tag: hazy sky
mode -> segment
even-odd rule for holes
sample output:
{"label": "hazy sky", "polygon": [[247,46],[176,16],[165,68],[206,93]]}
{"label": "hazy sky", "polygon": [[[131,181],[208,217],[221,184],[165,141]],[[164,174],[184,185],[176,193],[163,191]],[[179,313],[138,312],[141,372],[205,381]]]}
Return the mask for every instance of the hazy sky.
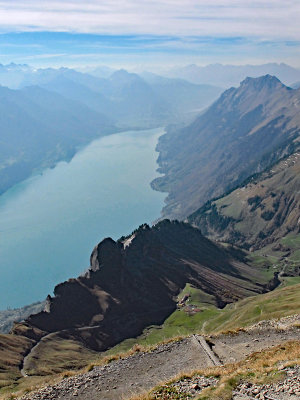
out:
{"label": "hazy sky", "polygon": [[190,63],[205,64],[217,62],[239,64],[243,63],[284,62],[300,67],[300,0],[122,0],[18,0],[0,0],[0,63],[16,62],[37,65],[65,65],[108,64],[119,66],[177,65]]}

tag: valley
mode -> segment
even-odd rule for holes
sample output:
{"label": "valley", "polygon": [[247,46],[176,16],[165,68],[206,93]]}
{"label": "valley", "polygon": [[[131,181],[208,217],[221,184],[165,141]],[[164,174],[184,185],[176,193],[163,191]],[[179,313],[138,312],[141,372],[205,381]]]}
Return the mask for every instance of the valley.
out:
{"label": "valley", "polygon": [[[59,282],[82,273],[89,265],[89,254],[97,242],[104,237],[110,236],[117,240],[122,235],[130,232],[143,222],[151,223],[159,214],[163,203],[164,195],[151,190],[149,183],[155,176],[157,154],[155,148],[158,138],[164,131],[163,127],[152,130],[129,131],[110,135],[95,141],[83,149],[68,163],[60,163],[53,169],[49,169],[15,186],[0,197],[1,238],[0,243],[1,274],[0,287],[0,310],[9,307],[18,307],[46,298],[47,294],[53,292],[53,287]],[[18,251],[14,250],[17,241]],[[18,293],[17,297],[11,287]]]}
{"label": "valley", "polygon": [[180,129],[170,128],[165,135],[160,138],[157,148],[160,154],[158,161],[160,166],[159,171],[163,176],[155,179],[152,183],[153,189],[169,193],[163,211],[163,216],[169,218],[185,219],[208,201],[219,196],[241,184],[244,180],[255,173],[261,172],[285,156],[296,152],[299,145],[299,90],[289,88],[284,85],[275,77],[267,75],[257,78],[246,78],[239,87],[226,90],[213,104],[190,125]]}
{"label": "valley", "polygon": [[[73,398],[75,393],[83,398],[91,398],[91,396],[99,396],[104,399],[110,399],[127,394],[128,398],[151,388],[161,382],[162,378],[168,381],[180,373],[185,377],[195,374],[197,369],[203,371],[199,374],[211,376],[214,367],[218,375],[224,374],[224,379],[230,379],[230,368],[237,368],[245,374],[247,366],[251,368],[251,363],[245,364],[244,358],[258,362],[257,358],[266,361],[270,358],[269,365],[276,369],[272,361],[272,351],[277,351],[278,360],[284,360],[286,366],[299,351],[299,284],[286,288],[278,289],[273,292],[253,297],[250,301],[243,300],[231,305],[228,310],[224,310],[223,315],[212,318],[210,326],[199,330],[199,325],[194,328],[195,335],[204,335],[205,340],[213,350],[214,357],[218,355],[225,367],[215,367],[191,332],[184,329],[169,337],[164,334],[155,338],[146,333],[140,339],[119,345],[102,354],[83,351],[77,343],[77,349],[70,340],[48,342],[48,349],[43,360],[43,352],[34,353],[32,360],[36,366],[41,365],[39,370],[27,370],[29,377],[21,377],[20,370],[15,369],[15,376],[12,375],[11,365],[5,367],[10,373],[1,372],[1,381],[5,377],[15,393],[21,393],[29,387],[33,389],[56,381],[55,385],[39,390],[36,395],[25,395],[23,399]],[[283,348],[277,345],[282,342],[286,343],[285,347],[288,351],[279,353],[278,349]],[[265,308],[265,313],[257,313],[257,306]],[[290,314],[296,313],[294,317],[283,317],[287,312],[287,306]],[[261,366],[255,371],[258,377],[263,371]],[[82,363],[72,364],[74,357]],[[82,373],[73,368],[85,368]],[[277,319],[264,321],[265,317]],[[250,356],[254,350],[257,357]],[[2,398],[7,398],[3,389]],[[73,345],[74,353],[70,353]]]}
{"label": "valley", "polygon": [[59,0],[0,0],[0,400],[300,400],[300,1],[172,0]]}
{"label": "valley", "polygon": [[[78,214],[70,206],[79,193],[90,193],[84,173],[80,187],[81,157],[96,175],[88,175],[92,185],[92,203],[85,208],[97,210],[97,203],[103,204],[106,192],[114,195],[106,202],[117,205],[112,210],[118,225],[124,227],[122,220],[125,214],[131,228],[120,237],[110,233],[111,221],[106,231],[106,237],[95,246],[90,258],[90,266],[83,272],[82,262],[77,276],[56,285],[52,296],[48,295],[44,309],[14,324],[9,335],[0,335],[0,395],[5,399],[15,398],[30,399],[89,398],[110,399],[120,398],[161,399],[190,398],[177,396],[182,383],[176,376],[188,372],[191,379],[198,374],[201,386],[190,393],[204,399],[239,399],[242,382],[249,378],[245,365],[248,359],[251,372],[258,365],[257,380],[263,376],[262,357],[279,357],[274,365],[268,364],[268,373],[277,375],[280,361],[288,367],[298,363],[300,302],[299,293],[299,209],[299,141],[298,90],[286,87],[275,77],[246,78],[239,87],[226,90],[215,103],[182,129],[178,126],[156,129],[115,134],[99,140],[82,151],[68,164],[62,164],[48,172],[57,187],[56,168],[75,167],[76,174],[76,189],[64,203],[69,209],[63,209],[62,220]],[[165,174],[152,180],[152,187],[168,194],[161,219],[151,226],[142,219],[134,224],[145,187],[155,175],[155,156],[153,151],[159,135],[158,152],[159,172]],[[165,195],[152,191],[154,202],[148,203],[148,192],[142,214],[154,219]],[[109,176],[101,179],[98,168],[99,154],[104,164],[109,165],[116,184],[115,192]],[[84,230],[91,230],[94,223],[99,236],[99,222],[105,223],[106,208],[102,216],[92,214]],[[128,193],[134,197],[132,212],[125,208],[118,210],[120,199],[129,207]],[[116,77],[137,83],[138,78],[119,71]],[[169,81],[148,75],[144,79],[169,86]],[[117,180],[121,169],[127,172],[128,181]],[[67,188],[72,175],[67,173],[62,185]],[[135,146],[138,163],[135,162],[129,146]],[[110,159],[115,143],[119,153]],[[146,394],[164,378],[165,383]],[[97,196],[96,186],[106,189]],[[139,177],[134,188],[131,176]],[[241,372],[238,377],[231,368],[235,367]],[[101,153],[93,152],[100,142]],[[140,166],[149,165],[146,179],[145,170]],[[79,210],[85,199],[79,197]],[[75,261],[67,260],[74,270]],[[38,388],[36,394],[25,394]],[[80,261],[73,248],[73,256]]]}
{"label": "valley", "polygon": [[183,80],[169,79],[154,75],[147,80],[136,74],[123,69],[111,72],[110,77],[102,78],[67,68],[56,68],[34,69],[29,66],[1,65],[0,80],[0,119],[2,129],[0,155],[0,194],[27,178],[48,168],[53,168],[61,161],[70,161],[78,151],[96,139],[117,132],[155,128],[171,123],[181,123],[192,120],[200,109],[206,108],[223,90],[213,85],[197,85]]}

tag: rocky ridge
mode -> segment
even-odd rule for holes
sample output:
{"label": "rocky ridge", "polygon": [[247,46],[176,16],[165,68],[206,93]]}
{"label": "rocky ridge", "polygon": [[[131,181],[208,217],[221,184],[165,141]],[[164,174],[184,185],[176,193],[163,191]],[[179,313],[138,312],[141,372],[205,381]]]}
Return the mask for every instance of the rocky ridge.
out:
{"label": "rocky ridge", "polygon": [[134,337],[140,334],[145,327],[154,324],[160,325],[177,307],[177,296],[188,282],[194,286],[214,296],[216,303],[221,307],[238,299],[267,291],[266,281],[263,285],[263,276],[244,261],[241,255],[216,245],[203,237],[200,231],[184,223],[172,222],[165,220],[151,228],[145,225],[136,231],[133,239],[126,247],[122,241],[116,242],[108,237],[95,247],[91,257],[91,267],[85,275],[58,285],[55,289],[55,297],[48,297],[48,310],[29,317],[24,324],[15,325],[13,334],[26,335],[37,327],[42,337],[54,331],[63,338],[68,338],[78,341],[93,350],[102,351],[129,337]]}

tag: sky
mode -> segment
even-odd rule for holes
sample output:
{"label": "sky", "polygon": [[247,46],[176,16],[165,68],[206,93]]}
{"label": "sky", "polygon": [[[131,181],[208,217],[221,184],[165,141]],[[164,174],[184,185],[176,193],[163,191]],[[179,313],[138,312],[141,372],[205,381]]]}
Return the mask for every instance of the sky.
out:
{"label": "sky", "polygon": [[238,64],[258,64],[268,62],[284,62],[300,68],[300,0],[119,0],[21,0],[0,0],[0,63],[24,63],[39,67],[50,66],[60,66],[109,65],[115,67],[157,68],[191,64],[206,65],[211,63]]}

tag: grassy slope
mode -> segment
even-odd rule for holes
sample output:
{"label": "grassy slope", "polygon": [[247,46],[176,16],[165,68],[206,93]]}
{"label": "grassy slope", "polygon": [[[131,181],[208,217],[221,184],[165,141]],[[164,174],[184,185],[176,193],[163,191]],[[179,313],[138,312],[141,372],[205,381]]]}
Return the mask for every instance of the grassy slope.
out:
{"label": "grassy slope", "polygon": [[[207,333],[214,333],[221,331],[232,330],[249,325],[264,319],[277,318],[293,314],[300,313],[300,285],[298,277],[288,279],[282,283],[287,286],[279,288],[272,292],[242,300],[227,306],[221,310],[214,305],[211,297],[197,289],[187,286],[179,297],[179,301],[187,293],[192,294],[185,305],[194,305],[202,311],[194,314],[185,312],[183,308],[177,310],[160,326],[152,326],[145,330],[142,335],[136,338],[128,339],[100,355],[82,348],[81,344],[74,341],[64,340],[58,336],[41,349],[39,359],[40,371],[34,370],[34,363],[32,372],[41,375],[22,378],[19,372],[18,366],[20,362],[18,351],[22,351],[29,343],[22,342],[17,346],[17,342],[13,342],[13,356],[17,357],[14,365],[7,366],[5,375],[1,374],[2,386],[0,390],[0,398],[9,398],[11,393],[24,392],[61,378],[71,373],[68,369],[75,370],[91,363],[95,365],[108,361],[123,352],[136,349],[140,346],[146,347],[179,336],[189,335],[196,332]],[[2,353],[1,360],[10,359],[11,355]],[[3,334],[0,338],[0,342],[9,337]],[[16,340],[21,340],[17,337],[12,338]],[[41,376],[47,373],[52,375]]]}
{"label": "grassy slope", "polygon": [[43,346],[39,346],[33,357],[32,356],[27,366],[26,373],[29,375],[41,375],[46,376],[50,374],[62,373],[67,370],[77,370],[84,367],[99,356],[98,353],[86,348],[83,344],[78,341],[69,339],[67,340],[62,338],[58,335],[54,335],[48,340],[43,341]]}
{"label": "grassy slope", "polygon": [[20,370],[20,366],[23,359],[23,355],[27,353],[32,346],[33,341],[27,338],[19,336],[13,335],[5,335],[0,334],[0,391],[1,393],[1,388],[6,386],[17,380],[21,377]]}
{"label": "grassy slope", "polygon": [[300,313],[300,285],[297,278],[288,278],[288,286],[276,289],[275,291],[245,299],[232,304],[227,305],[223,310],[219,309],[212,304],[197,302],[197,298],[202,295],[194,289],[188,303],[197,305],[201,312],[197,312],[193,315],[182,310],[177,310],[167,318],[163,325],[150,327],[144,331],[142,335],[137,338],[128,339],[106,352],[105,355],[110,355],[129,350],[133,345],[138,344],[144,346],[152,345],[161,341],[174,337],[187,335],[198,332],[207,334],[222,331],[232,330],[250,325],[265,319],[277,318],[298,313]]}
{"label": "grassy slope", "polygon": [[[300,192],[300,153],[297,152],[284,159],[265,172],[253,177],[250,182],[222,197],[201,208],[189,217],[189,221],[199,227],[206,236],[218,240],[235,243],[240,246],[249,247],[253,245],[257,247],[266,246],[269,240],[276,242],[293,230],[296,232],[298,228]],[[288,247],[289,241],[284,245]]]}

